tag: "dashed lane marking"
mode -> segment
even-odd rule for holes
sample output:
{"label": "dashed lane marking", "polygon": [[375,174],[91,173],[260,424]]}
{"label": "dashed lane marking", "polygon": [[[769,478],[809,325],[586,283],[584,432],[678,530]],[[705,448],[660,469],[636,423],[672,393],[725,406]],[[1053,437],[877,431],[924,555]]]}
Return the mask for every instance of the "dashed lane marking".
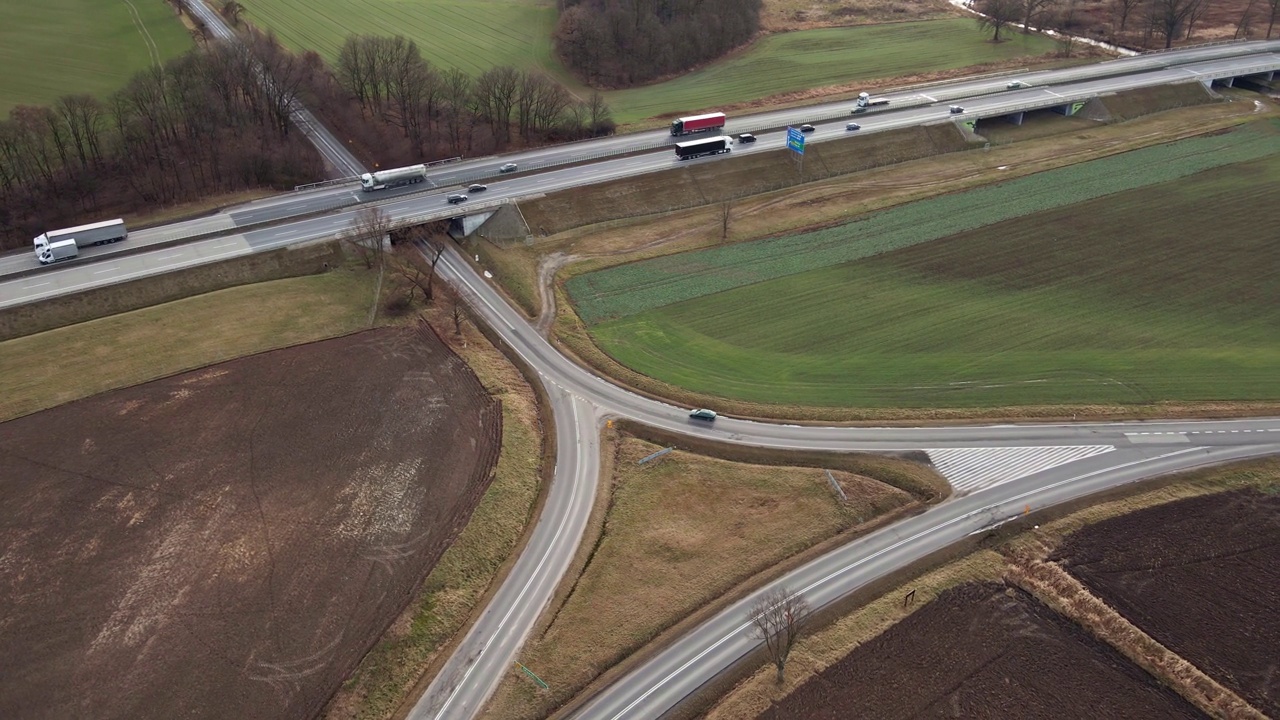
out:
{"label": "dashed lane marking", "polygon": [[925,450],[936,467],[958,492],[966,493],[988,488],[1064,464],[1112,451],[1115,446],[1107,445],[985,448],[950,448]]}

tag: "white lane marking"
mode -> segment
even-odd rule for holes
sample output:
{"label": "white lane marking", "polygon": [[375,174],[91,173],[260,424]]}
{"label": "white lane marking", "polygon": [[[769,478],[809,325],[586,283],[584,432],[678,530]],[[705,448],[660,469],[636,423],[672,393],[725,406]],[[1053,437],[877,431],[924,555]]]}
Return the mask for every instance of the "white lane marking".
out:
{"label": "white lane marking", "polygon": [[937,102],[936,98],[933,97],[926,94],[921,93],[921,97],[925,98],[931,102]]}
{"label": "white lane marking", "polygon": [[1062,446],[925,449],[938,469],[957,491],[968,492],[991,487],[1060,465],[1112,451],[1113,445],[1086,445],[1082,446]]}
{"label": "white lane marking", "polygon": [[180,256],[184,254],[183,252],[177,252],[161,256],[158,256],[154,259],[161,260],[165,260],[174,258]]}
{"label": "white lane marking", "polygon": [[1129,441],[1134,444],[1155,443],[1186,443],[1190,442],[1189,438],[1183,433],[1167,432],[1169,433],[1124,433]]}
{"label": "white lane marking", "polygon": [[236,241],[232,241],[230,242],[222,243],[211,246],[214,248],[221,248],[233,246],[239,243]]}
{"label": "white lane marking", "polygon": [[1056,97],[1060,98],[1064,97],[1064,96],[1055,92],[1051,90],[1046,89],[1045,92]]}
{"label": "white lane marking", "polygon": [[38,287],[46,286],[51,284],[51,281],[46,281],[46,282],[34,284],[28,284],[24,286],[24,289],[32,289]]}
{"label": "white lane marking", "polygon": [[[456,697],[459,690],[466,686],[468,679],[498,635],[502,635],[502,630],[510,616],[520,604],[532,584],[537,580],[542,568],[556,547],[557,543],[569,519],[567,515],[557,529],[543,556],[513,603],[499,623],[495,633],[490,636],[459,683],[456,684],[445,703],[436,715],[436,718],[441,718]],[[572,509],[575,503],[579,485],[575,478],[571,485],[571,492],[568,507]],[[578,425],[578,416],[577,403],[570,400],[574,427]]]}
{"label": "white lane marking", "polygon": [[[1136,460],[1110,468],[1106,468],[1063,480],[1038,489],[1033,489],[1008,499],[988,505],[919,532],[894,544],[836,570],[797,591],[794,595],[801,596],[845,573],[909,543],[969,518],[1005,505],[1012,504],[1038,493],[1047,491],[1103,473],[1116,471],[1140,464],[1164,459],[1186,453],[1200,450],[1200,448],[1189,448],[1148,459]],[[653,693],[689,668],[718,647],[738,635],[753,624],[749,620],[722,637],[652,686],[643,694],[613,716],[612,720],[618,720]]]}
{"label": "white lane marking", "polygon": [[113,272],[119,269],[117,267],[113,267],[92,271],[92,274],[99,274],[109,272]]}

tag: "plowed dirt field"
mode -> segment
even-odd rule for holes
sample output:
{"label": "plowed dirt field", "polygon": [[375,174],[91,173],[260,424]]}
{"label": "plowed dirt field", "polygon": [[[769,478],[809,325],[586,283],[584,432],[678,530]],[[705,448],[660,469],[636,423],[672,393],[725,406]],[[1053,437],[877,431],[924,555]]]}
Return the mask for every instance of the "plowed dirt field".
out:
{"label": "plowed dirt field", "polygon": [[1244,490],[1177,501],[1105,521],[1073,533],[1054,558],[1130,621],[1271,717],[1280,717],[1280,595],[1280,496]]}
{"label": "plowed dirt field", "polygon": [[1190,705],[1115,652],[1024,593],[992,584],[973,584],[952,589],[879,636],[862,645],[759,716],[760,720],[875,718],[881,720],[924,717],[1026,719],[1096,718],[1157,719],[1201,717]]}
{"label": "plowed dirt field", "polygon": [[395,617],[466,521],[488,485],[499,448],[502,412],[465,365],[426,330],[383,329],[257,355],[79,401],[0,425],[0,713],[2,718],[312,718]]}

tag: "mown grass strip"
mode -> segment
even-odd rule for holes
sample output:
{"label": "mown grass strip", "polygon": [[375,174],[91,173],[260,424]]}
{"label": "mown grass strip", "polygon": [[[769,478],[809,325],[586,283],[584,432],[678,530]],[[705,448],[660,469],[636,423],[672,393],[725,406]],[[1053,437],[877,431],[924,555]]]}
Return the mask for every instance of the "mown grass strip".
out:
{"label": "mown grass strip", "polygon": [[[800,234],[764,239],[686,254],[658,258],[574,277],[566,285],[578,314],[589,324],[630,316],[680,302],[771,279],[811,271],[908,247],[1018,217],[1182,178],[1209,169],[1280,153],[1280,122],[1254,124],[1216,136],[1194,138],[1045,172],[1005,183],[900,206],[851,223]],[[1067,236],[1071,228],[1059,228]]]}

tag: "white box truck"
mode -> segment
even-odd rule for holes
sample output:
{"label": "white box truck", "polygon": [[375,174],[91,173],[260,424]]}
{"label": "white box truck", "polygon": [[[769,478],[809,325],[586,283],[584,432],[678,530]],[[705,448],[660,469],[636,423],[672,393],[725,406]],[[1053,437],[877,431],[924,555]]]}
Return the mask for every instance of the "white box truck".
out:
{"label": "white box truck", "polygon": [[116,242],[124,240],[128,237],[128,232],[122,219],[107,221],[46,232],[34,239],[33,243],[36,257],[43,265],[61,260],[76,257],[80,249],[90,246]]}

